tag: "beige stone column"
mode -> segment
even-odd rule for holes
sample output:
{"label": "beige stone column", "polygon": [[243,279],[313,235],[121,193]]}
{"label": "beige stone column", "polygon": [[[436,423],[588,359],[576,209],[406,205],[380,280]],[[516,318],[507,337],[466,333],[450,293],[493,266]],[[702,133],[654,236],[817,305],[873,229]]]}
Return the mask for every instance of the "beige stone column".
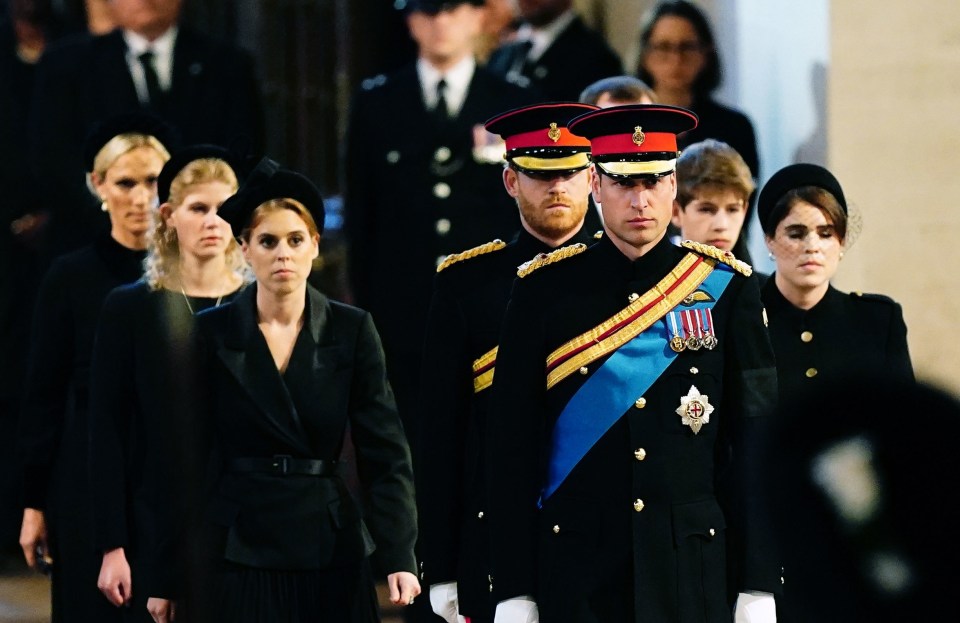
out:
{"label": "beige stone column", "polygon": [[[836,283],[841,289],[884,293],[903,303],[912,357],[918,376],[960,393],[960,117],[960,3],[929,0],[869,3],[853,0],[834,0],[831,9],[831,62],[828,103],[830,166],[842,183],[846,196],[864,212],[864,231],[843,261]],[[928,419],[937,415],[917,413],[915,417]]]}

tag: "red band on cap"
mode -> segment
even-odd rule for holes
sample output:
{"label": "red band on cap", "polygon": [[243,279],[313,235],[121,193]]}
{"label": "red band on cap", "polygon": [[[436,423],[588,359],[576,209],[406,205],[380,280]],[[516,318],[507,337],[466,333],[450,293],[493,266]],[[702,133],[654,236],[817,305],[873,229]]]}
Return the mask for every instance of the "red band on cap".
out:
{"label": "red band on cap", "polygon": [[634,140],[635,133],[629,133],[596,137],[591,142],[591,151],[594,156],[599,156],[607,154],[654,152],[673,152],[677,151],[676,135],[672,133],[654,132],[644,133],[642,143],[638,146]]}
{"label": "red band on cap", "polygon": [[[555,129],[544,128],[511,136],[505,139],[506,151],[521,148],[556,147],[590,147],[591,143],[588,139],[573,134],[565,127],[559,127]],[[557,137],[556,141],[551,138],[550,133]],[[559,131],[559,136],[557,136],[556,131]]]}

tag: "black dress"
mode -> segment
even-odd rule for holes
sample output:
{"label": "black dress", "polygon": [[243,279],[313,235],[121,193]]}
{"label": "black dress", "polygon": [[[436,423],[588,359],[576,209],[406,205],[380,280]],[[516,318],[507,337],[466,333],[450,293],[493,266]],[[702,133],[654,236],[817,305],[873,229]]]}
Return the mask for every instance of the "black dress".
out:
{"label": "black dress", "polygon": [[[207,412],[205,419],[217,461],[208,515],[213,525],[211,538],[217,563],[214,586],[216,614],[207,614],[209,621],[377,621],[376,600],[365,559],[374,549],[384,572],[416,571],[413,548],[417,533],[409,451],[387,379],[382,349],[369,313],[330,300],[309,286],[304,321],[285,371],[280,374],[257,323],[256,286],[250,286],[233,304],[200,315],[198,323]],[[336,468],[348,429],[356,450],[357,466],[365,498],[363,519]]]}
{"label": "black dress", "polygon": [[23,462],[24,507],[44,510],[54,559],[52,590],[53,621],[119,621],[119,613],[105,600],[96,587],[101,558],[95,549],[91,523],[92,497],[88,479],[89,449],[88,395],[90,363],[98,317],[105,298],[116,286],[136,280],[141,274],[145,252],[126,249],[105,233],[94,244],[59,258],[52,265],[41,286],[35,314],[31,356],[27,373],[20,427],[19,444]]}
{"label": "black dress", "polygon": [[196,397],[191,390],[197,373],[192,349],[193,313],[228,301],[233,295],[218,299],[193,297],[165,289],[152,290],[142,281],[113,290],[103,305],[93,355],[91,377],[92,468],[96,546],[97,554],[122,546],[131,567],[134,600],[126,615],[128,620],[151,622],[146,606],[148,597],[172,598],[180,594],[179,541],[183,511],[183,479],[182,448],[189,440],[185,426],[196,412]]}
{"label": "black dress", "polygon": [[769,321],[768,329],[777,360],[779,393],[781,402],[789,402],[822,389],[827,385],[855,377],[888,376],[904,382],[912,382],[914,378],[906,337],[907,330],[900,305],[886,296],[860,293],[842,293],[830,285],[822,300],[809,310],[801,310],[785,299],[775,284],[775,275],[771,275],[760,291]]}

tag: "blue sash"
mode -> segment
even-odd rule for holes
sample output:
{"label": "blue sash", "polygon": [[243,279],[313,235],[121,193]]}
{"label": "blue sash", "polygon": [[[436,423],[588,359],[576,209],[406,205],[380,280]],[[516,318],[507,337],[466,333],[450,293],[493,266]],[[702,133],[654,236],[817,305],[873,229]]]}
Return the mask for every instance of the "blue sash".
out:
{"label": "blue sash", "polygon": [[[584,456],[633,404],[637,398],[647,391],[678,355],[668,346],[666,320],[662,318],[653,325],[663,330],[659,331],[646,330],[616,350],[572,397],[558,417],[552,432],[551,454],[548,467],[547,482],[541,494],[541,502],[546,499],[556,490]],[[732,279],[733,270],[723,264],[718,264],[698,289],[709,293],[712,300],[697,303],[684,309],[711,309]]]}

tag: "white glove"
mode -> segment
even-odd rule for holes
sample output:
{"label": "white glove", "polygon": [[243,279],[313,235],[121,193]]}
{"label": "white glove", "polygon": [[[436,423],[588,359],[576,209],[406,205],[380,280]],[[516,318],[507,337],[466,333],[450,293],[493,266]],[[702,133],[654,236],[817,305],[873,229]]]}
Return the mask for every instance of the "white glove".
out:
{"label": "white glove", "polygon": [[433,612],[449,623],[465,623],[465,617],[458,615],[458,595],[456,582],[444,582],[430,587],[429,596]]}
{"label": "white glove", "polygon": [[494,623],[539,623],[539,615],[536,602],[530,597],[525,596],[508,599],[499,603],[496,608],[495,613]]}
{"label": "white glove", "polygon": [[759,591],[740,592],[735,605],[735,623],[776,623],[776,613],[775,602],[773,594]]}

